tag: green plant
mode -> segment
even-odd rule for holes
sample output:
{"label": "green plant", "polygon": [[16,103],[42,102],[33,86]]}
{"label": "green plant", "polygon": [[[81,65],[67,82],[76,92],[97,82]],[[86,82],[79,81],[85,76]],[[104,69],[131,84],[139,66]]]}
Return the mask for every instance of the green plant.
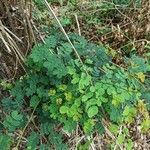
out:
{"label": "green plant", "polygon": [[12,138],[6,135],[2,134],[0,134],[0,149],[3,150],[10,150],[10,147],[12,143]]}
{"label": "green plant", "polygon": [[6,135],[2,134],[0,134],[0,143],[3,143],[1,144],[0,145],[0,149],[3,150],[10,150],[10,147],[12,143],[12,138]]}
{"label": "green plant", "polygon": [[48,122],[50,121],[42,123],[40,127],[41,131],[41,135],[44,136],[44,135],[48,136],[49,142],[49,144],[54,145],[55,149],[62,150],[60,149],[68,150],[68,146],[67,145],[63,143],[63,134],[61,133],[57,133],[54,129],[55,125],[54,127],[55,124],[51,123]]}
{"label": "green plant", "polygon": [[10,132],[11,130],[11,132],[16,130],[16,128],[21,128],[24,121],[23,119],[23,115],[18,113],[17,111],[12,111],[10,115],[6,116],[6,117],[3,123],[4,127],[8,129]]}
{"label": "green plant", "polygon": [[39,143],[39,135],[37,133],[33,132],[32,132],[30,136],[28,138],[27,146],[27,150],[36,150],[37,146]]}
{"label": "green plant", "polygon": [[[109,56],[105,47],[101,45],[97,45],[90,43],[82,37],[72,33],[68,35],[80,56],[81,60],[77,59],[71,46],[68,42],[63,34],[57,30],[53,29],[45,41],[45,44],[38,44],[34,46],[30,55],[27,60],[27,64],[28,74],[21,78],[10,92],[12,97],[2,100],[3,108],[12,113],[9,118],[13,118],[11,122],[15,126],[7,125],[8,117],[4,120],[4,125],[13,131],[15,130],[14,126],[19,127],[23,116],[18,113],[22,107],[22,105],[27,99],[30,103],[28,107],[35,109],[41,125],[41,134],[40,138],[45,135],[49,136],[50,142],[45,144],[54,144],[54,147],[67,149],[67,146],[63,144],[63,137],[58,134],[50,127],[50,123],[53,122],[55,126],[60,122],[66,132],[73,132],[78,124],[83,130],[85,134],[91,134],[97,131],[101,133],[104,132],[103,126],[100,120],[108,118],[113,123],[119,124],[128,123],[130,124],[134,122],[134,118],[136,114],[136,110],[135,108],[139,100],[142,99],[143,93],[145,94],[149,92],[147,88],[148,79],[144,75],[150,71],[150,65],[148,61],[143,58],[136,56],[129,58],[125,58],[126,66],[125,68],[120,67],[112,62],[111,58]],[[29,149],[34,149],[39,143],[38,134],[34,132],[30,135],[27,147]],[[124,136],[118,135],[118,141],[121,145]],[[13,107],[8,105],[8,104],[14,103]],[[143,127],[146,126],[147,123],[143,123]],[[53,139],[54,135],[57,137]],[[40,146],[44,148],[44,145]]]}
{"label": "green plant", "polygon": [[123,125],[110,124],[109,129],[111,132],[116,138],[114,142],[113,141],[111,147],[113,150],[115,146],[116,148],[116,145],[119,145],[120,147],[124,146],[126,148],[124,149],[131,150],[133,149],[133,142],[130,137],[129,129],[125,127],[121,126]]}

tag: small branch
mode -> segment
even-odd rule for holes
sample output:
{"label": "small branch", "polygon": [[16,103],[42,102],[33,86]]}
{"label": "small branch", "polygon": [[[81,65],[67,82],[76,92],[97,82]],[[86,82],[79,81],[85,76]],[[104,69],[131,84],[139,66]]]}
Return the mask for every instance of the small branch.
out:
{"label": "small branch", "polygon": [[78,29],[78,32],[81,37],[81,35],[80,25],[78,19],[77,14],[74,15],[75,17]]}
{"label": "small branch", "polygon": [[28,121],[21,134],[15,148],[17,149],[15,150],[18,150],[18,148],[24,133],[32,119],[35,111],[39,103],[38,103],[34,109]]}

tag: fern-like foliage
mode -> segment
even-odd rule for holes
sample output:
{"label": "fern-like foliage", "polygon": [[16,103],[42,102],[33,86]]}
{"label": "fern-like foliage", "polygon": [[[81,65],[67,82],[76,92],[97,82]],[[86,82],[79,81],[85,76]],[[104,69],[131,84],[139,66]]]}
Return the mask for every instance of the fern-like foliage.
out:
{"label": "fern-like foliage", "polygon": [[28,140],[27,145],[27,150],[36,150],[37,148],[38,143],[39,145],[39,139],[40,141],[39,136],[40,135],[35,132],[31,132],[31,133],[27,140]]}
{"label": "fern-like foliage", "polygon": [[[52,76],[52,75],[57,76],[59,79],[67,74],[66,66],[70,63],[72,64],[72,58],[76,58],[72,48],[65,37],[61,34],[63,33],[57,32],[55,30],[54,34],[49,37],[47,37],[46,44],[39,44],[34,47],[28,61],[29,62],[29,66],[33,68],[38,71],[43,71],[45,70],[47,75]],[[96,44],[88,43],[84,38],[72,33],[70,33],[69,36],[75,47],[83,60],[86,59],[92,59],[97,67],[102,65],[110,60],[108,56],[106,55],[104,47],[95,45]]]}
{"label": "fern-like foliage", "polygon": [[10,90],[10,95],[12,96],[8,98],[4,98],[1,102],[3,107],[5,111],[9,112],[13,110],[17,110],[19,111],[22,107],[22,105],[24,101],[25,91],[24,92],[25,88],[25,85],[23,81],[21,80],[16,82],[14,87]]}
{"label": "fern-like foliage", "polygon": [[13,141],[12,138],[11,138],[8,136],[4,134],[0,134],[0,149],[3,150],[10,150],[10,148],[12,144]]}
{"label": "fern-like foliage", "polygon": [[23,123],[24,123],[23,116],[24,115],[20,114],[16,111],[12,111],[10,115],[6,116],[6,117],[3,123],[4,127],[10,131],[10,132],[14,131],[18,128],[22,127]]}
{"label": "fern-like foliage", "polygon": [[[19,113],[23,103],[32,109],[36,109],[36,111],[40,125],[40,132],[38,133],[33,132],[29,135],[27,144],[26,146],[28,150],[37,148],[44,149],[44,147],[49,147],[57,149],[69,149],[63,142],[63,135],[54,130],[54,125],[60,123],[66,132],[73,132],[78,124],[82,128],[85,134],[90,134],[96,131],[100,133],[104,133],[104,128],[101,122],[102,119],[107,116],[110,121],[118,125],[125,123],[132,123],[137,113],[136,108],[140,99],[145,98],[144,102],[149,103],[149,91],[148,86],[150,82],[146,75],[150,70],[150,64],[146,59],[135,56],[129,58],[125,58],[126,67],[124,68],[114,64],[108,55],[105,47],[101,45],[98,45],[88,42],[85,38],[72,33],[69,34],[70,39],[74,45],[81,58],[83,65],[78,59],[75,54],[75,53],[65,37],[62,33],[52,29],[50,36],[46,40],[45,44],[36,44],[27,60],[27,66],[28,74],[21,78],[10,92],[11,96],[12,97],[2,100],[2,106],[10,115],[6,116],[3,123],[5,128],[10,132],[22,127],[25,124],[23,115]],[[142,128],[145,128],[144,131],[148,129],[149,118],[146,112],[145,119],[142,124]],[[48,137],[48,142],[39,142],[44,136]]]}
{"label": "fern-like foliage", "polygon": [[46,122],[44,123],[42,123],[41,126],[41,135],[44,136],[44,135],[48,136],[49,142],[50,142],[49,145],[51,142],[51,146],[52,145],[56,148],[54,149],[60,150],[65,149],[63,150],[68,150],[68,149],[67,145],[63,143],[63,135],[61,133],[57,133],[54,129],[54,124]]}

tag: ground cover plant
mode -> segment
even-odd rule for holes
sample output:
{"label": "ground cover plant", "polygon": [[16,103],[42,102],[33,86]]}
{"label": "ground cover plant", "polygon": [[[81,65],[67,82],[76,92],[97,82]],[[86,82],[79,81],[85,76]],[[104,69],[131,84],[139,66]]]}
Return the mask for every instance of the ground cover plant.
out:
{"label": "ground cover plant", "polygon": [[[51,27],[44,20],[47,16],[40,18],[39,14],[34,14],[36,19],[44,26],[39,27],[44,34],[45,38],[41,38],[43,42],[36,42],[32,49],[30,54],[25,59],[25,66],[26,73],[13,83],[8,82],[5,80],[1,80],[1,86],[6,95],[0,102],[2,111],[0,115],[0,149],[5,150],[14,149],[12,150],[21,149],[33,150],[38,149],[42,150],[53,149],[59,150],[76,149],[82,150],[93,149],[119,149],[124,150],[140,149],[139,139],[143,136],[145,140],[142,148],[148,149],[149,145],[148,143],[150,124],[149,109],[150,111],[150,80],[149,76],[150,70],[149,46],[148,41],[144,46],[144,51],[142,55],[134,50],[128,50],[121,55],[116,52],[109,46],[96,41],[96,42],[89,41],[86,37],[80,35],[80,32],[76,33],[69,31],[68,26],[73,29],[71,22],[73,18],[64,18],[64,16],[59,16],[64,29],[67,30],[68,39],[52,18]],[[79,1],[49,1],[49,3],[63,8],[66,5],[71,7],[71,11],[78,7]],[[44,2],[36,0],[34,2],[39,10],[47,14],[44,10]],[[125,6],[128,8],[130,4],[128,1],[114,1],[113,5]],[[117,9],[108,9],[103,16],[110,17],[111,11],[115,12]],[[105,5],[105,9],[113,4],[108,1]],[[136,1],[136,5],[140,5],[140,1]],[[119,55],[121,59],[116,64]],[[89,26],[94,23],[89,22]],[[130,48],[130,44],[125,47]],[[87,20],[90,21],[87,14]],[[105,23],[101,21],[100,23]]]}

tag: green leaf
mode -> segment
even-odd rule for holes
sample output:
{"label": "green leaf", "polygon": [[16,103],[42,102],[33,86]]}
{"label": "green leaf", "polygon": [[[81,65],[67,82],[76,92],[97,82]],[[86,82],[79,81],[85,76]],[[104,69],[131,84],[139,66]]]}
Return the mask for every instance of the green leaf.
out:
{"label": "green leaf", "polygon": [[48,150],[49,145],[43,144],[41,144],[39,150]]}
{"label": "green leaf", "polygon": [[94,95],[92,94],[94,93],[90,92],[88,93],[83,96],[82,97],[82,102],[85,102]]}
{"label": "green leaf", "polygon": [[79,146],[78,150],[88,150],[90,146],[91,142],[90,141],[86,141],[86,143],[84,144],[79,144],[79,145],[78,148]]}
{"label": "green leaf", "polygon": [[59,110],[61,114],[63,114],[67,113],[69,108],[66,106],[61,106]]}
{"label": "green leaf", "polygon": [[137,112],[136,108],[130,106],[126,106],[123,112],[123,116],[124,116],[126,122],[130,123],[133,122],[134,118],[135,117]]}
{"label": "green leaf", "polygon": [[79,75],[75,74],[74,76],[73,74],[73,78],[71,82],[73,84],[77,84],[79,81],[80,80]]}
{"label": "green leaf", "polygon": [[124,143],[125,139],[125,135],[124,134],[120,134],[117,138],[117,142],[121,145]]}
{"label": "green leaf", "polygon": [[133,150],[134,144],[132,140],[130,139],[128,139],[127,143],[124,145],[126,145],[126,149],[129,150]]}
{"label": "green leaf", "polygon": [[16,120],[22,120],[23,117],[20,113],[19,115],[17,111],[13,111],[11,114],[12,118]]}
{"label": "green leaf", "polygon": [[147,118],[143,120],[141,124],[141,128],[142,132],[147,133],[149,131],[150,127],[150,119],[148,118]]}
{"label": "green leaf", "polygon": [[91,92],[95,92],[95,90],[96,90],[94,86],[91,86],[90,89]]}
{"label": "green leaf", "polygon": [[[10,112],[13,110],[18,110],[19,108],[19,106],[18,101],[16,101],[10,98],[5,98],[0,102],[2,102],[2,106],[5,111]],[[21,104],[20,105],[21,107]]]}
{"label": "green leaf", "polygon": [[111,105],[109,110],[107,111],[110,115],[110,117],[111,121],[116,122],[120,122],[122,119],[122,109],[118,108],[120,107],[117,108]]}
{"label": "green leaf", "polygon": [[144,82],[145,80],[145,75],[141,72],[137,72],[139,73],[136,73],[138,80],[139,78],[141,82]]}
{"label": "green leaf", "polygon": [[83,125],[84,132],[90,134],[88,133],[92,132],[93,129],[95,124],[94,121],[95,120],[89,119],[84,122],[84,127]]}
{"label": "green leaf", "polygon": [[87,112],[89,117],[90,118],[94,117],[98,112],[98,107],[96,106],[91,106],[88,110]]}
{"label": "green leaf", "polygon": [[21,113],[20,115],[18,111],[12,111],[10,115],[6,116],[6,117],[3,123],[4,127],[8,129],[10,131],[14,131],[18,128],[24,126],[24,121],[23,116]]}
{"label": "green leaf", "polygon": [[81,76],[81,78],[79,82],[79,90],[82,90],[83,89],[90,84],[92,77],[89,75],[84,74],[86,73],[82,73]]}
{"label": "green leaf", "polygon": [[102,135],[103,134],[105,133],[105,129],[101,122],[97,122],[99,123],[96,123],[95,128],[98,132],[98,133]]}
{"label": "green leaf", "polygon": [[112,124],[109,126],[109,130],[114,134],[117,135],[117,134],[119,130],[119,126],[115,125],[117,124]]}
{"label": "green leaf", "polygon": [[97,100],[93,98],[89,99],[86,103],[86,111],[90,106],[95,105],[97,104]]}
{"label": "green leaf", "polygon": [[35,108],[38,104],[40,101],[40,99],[35,95],[31,97],[30,102],[30,107],[31,107]]}
{"label": "green leaf", "polygon": [[2,134],[0,134],[0,150],[10,150],[11,144],[12,146],[12,138],[6,135]]}
{"label": "green leaf", "polygon": [[66,120],[64,123],[64,127],[63,127],[65,131],[66,131],[70,133],[75,130],[75,129],[77,125],[78,124],[74,121],[70,119]]}
{"label": "green leaf", "polygon": [[26,139],[28,140],[27,145],[27,150],[36,150],[37,148],[38,143],[39,145],[39,139],[40,141],[39,136],[40,135],[35,132],[32,132],[28,138]]}
{"label": "green leaf", "polygon": [[75,68],[74,68],[70,66],[68,66],[67,69],[69,74],[72,75],[76,73],[76,72]]}

